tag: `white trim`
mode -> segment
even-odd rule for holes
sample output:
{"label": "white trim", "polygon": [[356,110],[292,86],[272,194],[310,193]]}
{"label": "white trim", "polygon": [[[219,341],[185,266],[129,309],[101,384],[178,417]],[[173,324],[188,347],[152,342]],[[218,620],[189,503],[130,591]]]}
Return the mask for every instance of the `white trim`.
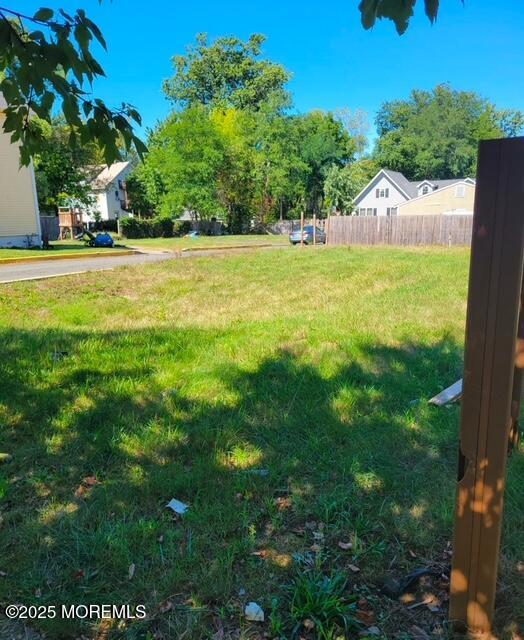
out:
{"label": "white trim", "polygon": [[388,175],[384,169],[381,169],[367,184],[361,191],[354,199],[353,202],[356,203],[361,196],[374,182],[381,174],[392,184],[397,188],[397,190],[409,200],[410,198],[409,194],[406,193],[404,189],[403,189]]}
{"label": "white trim", "polygon": [[420,189],[420,187],[426,184],[427,184],[432,187],[435,187],[435,183],[434,183],[427,179],[425,179],[425,180],[418,184],[416,188],[418,189],[416,190]]}
{"label": "white trim", "polygon": [[28,169],[30,171],[33,194],[35,212],[36,222],[36,227],[39,240],[41,247],[42,245],[42,234],[40,218],[38,199],[36,184],[33,162],[31,159]]}
{"label": "white trim", "polygon": [[454,188],[458,185],[466,185],[475,188],[475,185],[470,183],[465,180],[461,180],[441,188],[435,191],[432,191],[428,193],[399,204],[397,207],[401,207],[403,206],[430,196],[436,193],[440,193],[450,188]]}

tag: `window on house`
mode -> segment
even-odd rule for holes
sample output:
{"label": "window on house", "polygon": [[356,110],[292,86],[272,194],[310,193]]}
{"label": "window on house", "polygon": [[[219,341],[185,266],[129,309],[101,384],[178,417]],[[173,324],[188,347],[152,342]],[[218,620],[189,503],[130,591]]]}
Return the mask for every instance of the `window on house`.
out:
{"label": "window on house", "polygon": [[465,185],[461,184],[463,185],[457,185],[455,189],[455,196],[458,198],[464,198],[465,196]]}
{"label": "window on house", "polygon": [[397,207],[393,207],[392,209],[391,207],[391,214],[392,216],[397,215],[398,211],[398,208]]}
{"label": "window on house", "polygon": [[380,196],[380,189],[377,188],[376,191],[376,198],[379,198]]}
{"label": "window on house", "polygon": [[422,195],[426,195],[429,191],[429,187],[426,185],[424,187],[423,185],[422,191]]}
{"label": "window on house", "polygon": [[386,188],[385,191],[385,197],[388,198],[389,196],[389,188]]}
{"label": "window on house", "polygon": [[377,216],[377,208],[374,208],[373,211],[373,216]]}

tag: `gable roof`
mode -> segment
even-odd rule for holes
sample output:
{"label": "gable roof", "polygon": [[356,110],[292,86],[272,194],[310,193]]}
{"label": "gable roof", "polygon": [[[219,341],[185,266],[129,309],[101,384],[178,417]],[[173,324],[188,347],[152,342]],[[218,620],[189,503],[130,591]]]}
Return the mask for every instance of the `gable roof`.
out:
{"label": "gable roof", "polygon": [[459,178],[439,180],[429,179],[414,181],[410,181],[400,172],[387,169],[381,169],[365,186],[354,199],[354,203],[358,203],[359,198],[371,189],[373,184],[377,181],[380,176],[384,176],[406,197],[407,201],[420,197],[418,191],[419,187],[425,184],[431,185],[432,189],[429,193],[424,195],[428,195],[439,189],[443,189],[458,183],[464,183],[472,185],[476,184],[475,180],[471,178]]}
{"label": "gable roof", "polygon": [[397,187],[398,186],[409,198],[414,198],[417,194],[417,188],[415,183],[410,182],[401,172],[394,171],[387,169],[382,169],[383,173],[391,179]]}
{"label": "gable roof", "polygon": [[93,170],[94,177],[92,179],[91,186],[93,190],[105,190],[111,183],[115,181],[122,172],[131,164],[128,160],[123,162],[118,162],[114,163],[110,166],[104,166],[94,167]]}

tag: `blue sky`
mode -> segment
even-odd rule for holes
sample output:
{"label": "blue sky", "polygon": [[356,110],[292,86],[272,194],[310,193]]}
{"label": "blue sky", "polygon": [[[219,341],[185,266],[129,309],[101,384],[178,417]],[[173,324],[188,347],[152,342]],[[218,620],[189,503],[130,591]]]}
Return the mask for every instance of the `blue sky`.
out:
{"label": "blue sky", "polygon": [[437,23],[432,27],[424,14],[421,0],[408,32],[400,38],[389,21],[380,21],[372,31],[364,31],[361,26],[357,0],[319,2],[288,0],[215,1],[201,0],[197,3],[186,0],[104,0],[101,6],[96,0],[22,0],[15,3],[20,10],[32,12],[41,6],[61,6],[71,11],[80,4],[103,31],[110,50],[97,56],[108,76],[95,84],[94,93],[113,105],[126,101],[138,106],[147,128],[168,113],[169,106],[161,91],[161,82],[172,73],[170,58],[175,54],[182,53],[198,32],[207,32],[210,37],[233,34],[245,39],[256,31],[267,36],[264,52],[267,57],[285,65],[294,75],[289,87],[293,94],[296,109],[302,112],[317,108],[328,110],[345,107],[365,109],[372,123],[376,111],[383,101],[406,97],[413,88],[432,88],[438,83],[449,82],[454,88],[477,91],[501,107],[524,109],[524,1],[466,0],[464,7],[460,0],[443,1]]}

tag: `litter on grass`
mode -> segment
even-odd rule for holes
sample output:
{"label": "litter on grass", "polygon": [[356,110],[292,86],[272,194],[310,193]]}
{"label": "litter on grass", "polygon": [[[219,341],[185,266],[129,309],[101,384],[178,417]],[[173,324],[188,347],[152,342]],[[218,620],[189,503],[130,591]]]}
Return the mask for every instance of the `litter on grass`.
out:
{"label": "litter on grass", "polygon": [[437,406],[444,406],[450,403],[456,402],[461,398],[462,392],[462,386],[463,380],[461,379],[456,382],[429,400],[428,403]]}
{"label": "litter on grass", "polygon": [[189,506],[182,502],[174,498],[170,500],[170,502],[165,506],[171,509],[176,513],[180,515],[183,515],[189,508]]}
{"label": "litter on grass", "polygon": [[264,622],[265,617],[263,609],[255,602],[249,602],[245,608],[245,616],[247,620],[251,621]]}

